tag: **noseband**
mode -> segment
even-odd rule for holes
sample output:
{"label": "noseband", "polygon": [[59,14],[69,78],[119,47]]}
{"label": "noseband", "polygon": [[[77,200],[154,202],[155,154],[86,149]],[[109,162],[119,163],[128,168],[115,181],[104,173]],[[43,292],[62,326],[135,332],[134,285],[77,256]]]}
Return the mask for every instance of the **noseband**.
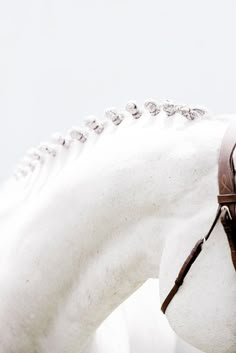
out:
{"label": "noseband", "polygon": [[178,275],[172,288],[164,301],[161,307],[162,312],[165,313],[168,306],[180,287],[183,283],[185,277],[196,259],[201,252],[203,245],[209,238],[219,218],[220,218],[222,224],[228,239],[231,252],[232,261],[236,271],[236,195],[235,170],[233,160],[233,153],[236,146],[236,121],[232,121],[228,127],[224,135],[221,146],[218,163],[218,180],[219,194],[217,198],[218,200],[218,206],[215,218],[206,236],[197,242],[184,263]]}

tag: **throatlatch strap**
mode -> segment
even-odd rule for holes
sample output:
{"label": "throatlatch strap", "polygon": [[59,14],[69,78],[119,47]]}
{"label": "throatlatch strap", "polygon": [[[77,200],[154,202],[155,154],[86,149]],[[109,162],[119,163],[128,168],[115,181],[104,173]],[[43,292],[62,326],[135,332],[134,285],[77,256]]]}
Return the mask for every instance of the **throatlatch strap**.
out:
{"label": "throatlatch strap", "polygon": [[210,235],[214,228],[220,216],[221,212],[221,208],[219,206],[214,220],[206,236],[198,241],[195,245],[190,254],[184,263],[175,281],[175,283],[163,303],[161,307],[162,312],[165,313],[168,306],[171,301],[181,285],[183,284],[184,279],[186,276],[192,265],[195,261],[202,250],[203,243],[208,240]]}

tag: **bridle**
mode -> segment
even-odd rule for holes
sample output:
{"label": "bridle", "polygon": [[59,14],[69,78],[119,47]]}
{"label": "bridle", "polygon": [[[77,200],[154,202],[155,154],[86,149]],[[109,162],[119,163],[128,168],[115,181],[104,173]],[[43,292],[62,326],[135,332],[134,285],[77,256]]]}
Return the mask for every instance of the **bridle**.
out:
{"label": "bridle", "polygon": [[219,218],[227,235],[228,240],[231,252],[232,261],[236,271],[236,195],[235,170],[233,160],[233,153],[236,146],[236,121],[231,121],[224,135],[221,145],[218,163],[218,180],[219,194],[217,198],[218,200],[218,206],[215,218],[206,236],[197,242],[184,263],[176,279],[174,285],[168,294],[161,307],[162,312],[165,313],[168,306],[180,287],[183,283],[185,277],[196,259],[201,252],[203,245],[209,238]]}

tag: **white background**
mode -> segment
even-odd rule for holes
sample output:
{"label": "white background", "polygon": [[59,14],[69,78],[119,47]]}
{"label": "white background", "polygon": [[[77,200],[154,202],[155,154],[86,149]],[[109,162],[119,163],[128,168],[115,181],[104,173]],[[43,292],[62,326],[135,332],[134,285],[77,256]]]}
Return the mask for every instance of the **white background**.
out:
{"label": "white background", "polygon": [[181,103],[206,105],[211,111],[232,113],[236,112],[236,51],[235,46],[236,18],[236,4],[234,0],[162,0],[115,0],[40,0],[36,1],[28,0],[0,0],[0,159],[1,163],[0,180],[9,175],[14,168],[15,164],[28,147],[48,138],[53,131],[64,130],[77,123],[87,114],[102,116],[105,108],[115,106],[122,109],[128,100],[134,99],[141,104],[149,97],[164,99],[169,98]]}
{"label": "white background", "polygon": [[144,1],[126,0],[85,0],[42,0],[38,1],[22,0],[0,0],[0,181],[9,176],[17,161],[31,145],[36,145],[42,140],[47,140],[51,133],[58,130],[65,131],[72,125],[77,124],[85,115],[94,114],[101,118],[106,107],[115,106],[122,110],[128,100],[134,99],[141,104],[149,97],[160,99],[168,98],[181,103],[206,105],[214,113],[236,113],[236,48],[235,43],[236,21],[236,4],[234,0],[177,0],[148,0]]}

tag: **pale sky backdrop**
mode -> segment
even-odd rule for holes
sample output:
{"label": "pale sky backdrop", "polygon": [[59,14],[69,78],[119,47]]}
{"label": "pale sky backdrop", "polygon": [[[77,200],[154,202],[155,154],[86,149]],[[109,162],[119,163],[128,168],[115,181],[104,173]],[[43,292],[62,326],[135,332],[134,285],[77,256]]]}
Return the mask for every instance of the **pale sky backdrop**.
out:
{"label": "pale sky backdrop", "polygon": [[[88,114],[95,114],[101,118],[106,107],[114,106],[123,109],[128,100],[134,99],[142,105],[146,98],[169,99],[182,103],[206,105],[214,113],[236,113],[236,48],[235,44],[236,24],[236,2],[232,0],[144,0],[40,0],[36,1],[26,0],[0,0],[0,177],[0,181],[9,175],[14,168],[17,161],[31,145],[37,145],[40,141],[45,140],[55,131],[65,131]],[[183,347],[179,352],[185,352]]]}
{"label": "pale sky backdrop", "polygon": [[232,0],[161,0],[56,0],[20,0],[0,0],[0,163],[0,181],[14,169],[15,164],[28,147],[48,138],[52,132],[59,130],[64,131],[88,114],[95,114],[101,117],[106,107],[113,106],[123,109],[128,100],[134,99],[141,104],[148,98],[172,99],[178,102],[205,105],[212,111],[218,113],[236,113],[236,53],[235,44],[236,22],[236,2]]}

